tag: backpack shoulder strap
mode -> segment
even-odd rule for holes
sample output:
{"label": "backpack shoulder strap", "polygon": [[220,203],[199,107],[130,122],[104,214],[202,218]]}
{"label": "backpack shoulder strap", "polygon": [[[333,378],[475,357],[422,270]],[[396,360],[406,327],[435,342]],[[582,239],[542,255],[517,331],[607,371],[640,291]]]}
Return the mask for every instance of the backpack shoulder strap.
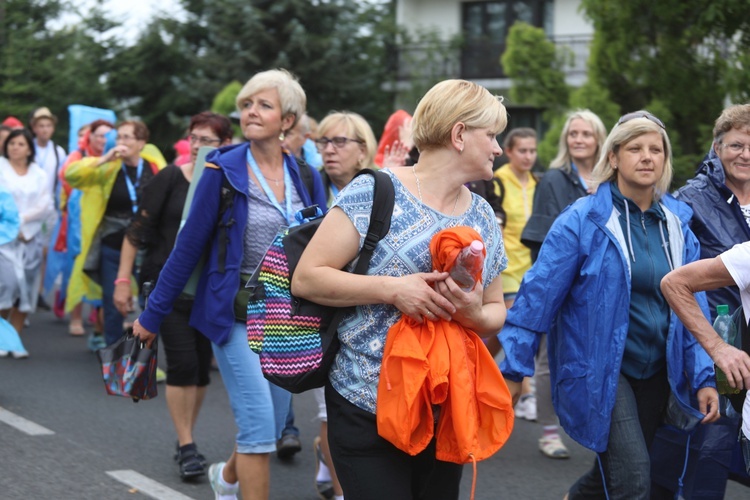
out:
{"label": "backpack shoulder strap", "polygon": [[314,198],[314,182],[313,175],[311,171],[311,166],[303,159],[305,158],[295,156],[295,159],[298,165],[301,179],[307,190],[311,200]]}
{"label": "backpack shoulder strap", "polygon": [[373,207],[367,234],[354,271],[355,274],[365,274],[369,266],[369,263],[377,243],[389,232],[392,214],[395,202],[395,192],[392,181],[388,175],[382,172],[377,172],[370,169],[363,169],[356,175],[373,175],[375,182],[373,200]]}

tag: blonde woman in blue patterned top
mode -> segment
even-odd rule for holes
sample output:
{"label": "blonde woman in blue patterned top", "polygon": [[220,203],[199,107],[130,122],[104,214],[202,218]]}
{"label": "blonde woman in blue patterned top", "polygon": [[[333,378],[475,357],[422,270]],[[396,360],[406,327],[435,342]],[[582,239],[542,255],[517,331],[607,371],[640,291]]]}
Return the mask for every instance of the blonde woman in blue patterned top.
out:
{"label": "blonde woman in blue patterned top", "polygon": [[[497,279],[507,263],[500,231],[490,204],[463,186],[469,181],[492,178],[492,161],[503,152],[495,139],[507,124],[506,111],[500,100],[476,84],[461,80],[448,80],[435,85],[419,103],[413,119],[413,139],[420,152],[419,162],[412,167],[399,167],[385,171],[391,176],[395,189],[395,204],[389,234],[377,245],[366,277],[339,271],[353,261],[364,240],[372,207],[374,181],[370,176],[359,177],[344,188],[299,262],[292,282],[293,294],[331,306],[357,306],[339,325],[340,350],[333,365],[326,390],[331,454],[346,498],[367,499],[398,498],[457,499],[463,466],[436,460],[434,442],[423,452],[412,457],[378,436],[375,417],[377,389],[387,330],[404,314],[418,320],[452,319],[482,336],[493,336],[502,326],[506,317],[501,280]],[[472,227],[481,234],[487,249],[483,281],[470,292],[464,293],[447,274],[433,271],[429,245],[432,236],[442,229],[461,225]]]}

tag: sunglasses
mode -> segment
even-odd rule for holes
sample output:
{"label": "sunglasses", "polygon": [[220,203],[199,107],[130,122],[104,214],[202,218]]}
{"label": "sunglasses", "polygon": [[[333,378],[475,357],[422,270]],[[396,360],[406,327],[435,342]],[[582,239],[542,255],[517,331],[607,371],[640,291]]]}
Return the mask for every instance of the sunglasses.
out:
{"label": "sunglasses", "polygon": [[621,116],[616,125],[617,126],[627,122],[634,119],[640,118],[644,118],[656,124],[663,129],[666,130],[664,123],[658,118],[652,114],[646,111],[636,111]]}

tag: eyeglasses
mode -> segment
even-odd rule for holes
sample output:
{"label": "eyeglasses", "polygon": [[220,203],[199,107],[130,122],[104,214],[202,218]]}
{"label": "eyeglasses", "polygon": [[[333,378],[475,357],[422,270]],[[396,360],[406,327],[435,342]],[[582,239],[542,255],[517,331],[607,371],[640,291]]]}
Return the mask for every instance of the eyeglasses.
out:
{"label": "eyeglasses", "polygon": [[136,136],[118,134],[116,139],[117,141],[121,141],[128,142],[137,140]]}
{"label": "eyeglasses", "polygon": [[738,155],[743,153],[747,148],[750,152],[750,145],[740,144],[742,143],[736,143],[726,144],[722,143],[722,147],[730,150],[734,154]]}
{"label": "eyeglasses", "polygon": [[220,141],[220,139],[216,139],[204,136],[197,136],[191,133],[188,137],[190,143],[192,144],[197,143],[202,146],[209,146],[213,144],[218,144]]}
{"label": "eyeglasses", "polygon": [[658,118],[652,114],[646,111],[635,111],[621,116],[616,125],[620,125],[634,119],[639,118],[644,118],[656,124],[663,129],[666,130],[664,123]]}
{"label": "eyeglasses", "polygon": [[318,149],[321,153],[326,148],[329,143],[332,143],[335,149],[339,149],[344,147],[348,142],[363,143],[363,141],[355,139],[351,139],[346,137],[337,136],[332,138],[322,137],[314,141]]}

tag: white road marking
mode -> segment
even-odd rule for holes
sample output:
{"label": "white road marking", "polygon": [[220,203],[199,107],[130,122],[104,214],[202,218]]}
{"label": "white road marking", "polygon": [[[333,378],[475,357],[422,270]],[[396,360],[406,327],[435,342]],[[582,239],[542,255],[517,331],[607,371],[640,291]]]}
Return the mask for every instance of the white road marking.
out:
{"label": "white road marking", "polygon": [[153,498],[160,500],[195,500],[133,470],[120,470],[118,471],[108,471],[105,473],[118,481],[138,490],[138,492]]}
{"label": "white road marking", "polygon": [[55,432],[44,427],[0,407],[0,422],[3,422],[31,436],[46,435],[52,435],[56,433]]}

